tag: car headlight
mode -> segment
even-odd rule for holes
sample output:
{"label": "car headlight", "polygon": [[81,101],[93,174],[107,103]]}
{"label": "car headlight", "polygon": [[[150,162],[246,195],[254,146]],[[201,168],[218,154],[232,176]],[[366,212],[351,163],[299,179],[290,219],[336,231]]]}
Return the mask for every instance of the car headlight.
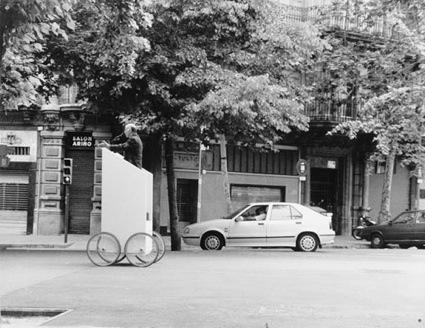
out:
{"label": "car headlight", "polygon": [[183,232],[184,234],[188,234],[190,232],[190,228],[188,227],[186,227]]}

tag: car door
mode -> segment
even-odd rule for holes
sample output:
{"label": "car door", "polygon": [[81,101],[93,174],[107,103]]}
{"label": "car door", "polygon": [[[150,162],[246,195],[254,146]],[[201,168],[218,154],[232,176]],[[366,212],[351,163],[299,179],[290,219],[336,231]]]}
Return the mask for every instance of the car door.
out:
{"label": "car door", "polygon": [[[267,205],[253,205],[247,209],[235,218],[232,221],[228,229],[227,245],[232,246],[266,246],[266,225],[269,206]],[[259,212],[265,212],[265,214]]]}
{"label": "car door", "polygon": [[416,239],[421,241],[425,243],[425,212],[418,212],[418,214],[416,220],[416,225],[415,229]]}
{"label": "car door", "polygon": [[296,241],[296,237],[302,223],[302,214],[290,205],[284,204],[275,204],[271,206],[267,228],[267,246],[295,246]]}
{"label": "car door", "polygon": [[416,212],[404,212],[397,217],[393,220],[391,222],[386,228],[384,232],[384,238],[386,242],[394,242],[414,240],[415,238],[415,232]]}

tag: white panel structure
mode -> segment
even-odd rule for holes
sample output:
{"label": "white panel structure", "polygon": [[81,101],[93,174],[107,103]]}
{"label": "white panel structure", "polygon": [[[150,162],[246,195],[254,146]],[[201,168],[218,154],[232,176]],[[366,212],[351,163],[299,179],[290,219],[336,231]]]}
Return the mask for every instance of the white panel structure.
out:
{"label": "white panel structure", "polygon": [[122,249],[129,237],[136,232],[145,232],[152,235],[153,176],[150,172],[138,168],[125,160],[120,154],[114,153],[104,147],[102,150],[102,207],[101,232],[109,232],[115,235],[120,242]]}

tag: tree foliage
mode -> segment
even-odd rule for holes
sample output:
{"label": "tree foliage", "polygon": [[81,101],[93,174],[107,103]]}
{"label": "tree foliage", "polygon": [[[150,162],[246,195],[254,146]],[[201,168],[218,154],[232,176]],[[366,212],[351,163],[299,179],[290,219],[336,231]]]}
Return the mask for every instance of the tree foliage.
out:
{"label": "tree foliage", "polygon": [[[330,51],[324,54],[322,60],[323,66],[331,70],[327,77],[336,78],[335,82],[331,84],[333,98],[347,101],[351,95],[360,105],[354,121],[345,122],[336,127],[332,132],[344,134],[354,139],[360,134],[370,134],[374,136],[375,150],[372,158],[387,161],[380,215],[380,221],[389,216],[391,185],[395,157],[402,158],[402,164],[412,167],[421,166],[425,158],[421,138],[423,136],[424,112],[423,98],[424,94],[423,45],[425,40],[420,32],[423,28],[425,8],[421,1],[401,1],[373,0],[371,1],[355,1],[359,13],[369,22],[374,18],[381,17],[393,32],[386,38],[370,38],[362,42],[351,42],[346,38],[339,42],[333,42],[336,46]],[[321,81],[322,85],[326,85],[326,78]],[[349,8],[345,7],[346,13]]]}
{"label": "tree foliage", "polygon": [[49,80],[51,76],[40,55],[44,51],[46,36],[52,34],[67,39],[67,30],[74,29],[74,22],[69,14],[71,9],[71,0],[28,0],[24,1],[8,0],[0,0],[0,106],[11,106],[10,102],[20,105],[28,106],[38,101],[38,93],[49,92]]}
{"label": "tree foliage", "polygon": [[[76,24],[75,32],[70,34],[68,43],[53,38],[49,46],[52,62],[61,72],[73,72],[67,78],[71,78],[80,86],[81,94],[95,108],[121,113],[124,119],[137,121],[145,134],[161,134],[167,141],[167,149],[172,152],[172,145],[169,141],[178,136],[184,136],[192,140],[200,135],[202,125],[205,138],[214,138],[224,133],[236,141],[274,143],[283,135],[293,129],[306,129],[308,120],[301,112],[306,93],[301,83],[300,74],[310,66],[313,54],[322,48],[322,42],[318,37],[318,30],[302,23],[288,24],[277,4],[266,1],[237,0],[233,1],[175,0],[153,2],[144,7],[138,6],[138,1],[123,0],[105,1],[98,0],[88,3],[78,3],[73,14]],[[119,12],[124,9],[131,20],[121,22]],[[176,219],[171,217],[173,227]]]}

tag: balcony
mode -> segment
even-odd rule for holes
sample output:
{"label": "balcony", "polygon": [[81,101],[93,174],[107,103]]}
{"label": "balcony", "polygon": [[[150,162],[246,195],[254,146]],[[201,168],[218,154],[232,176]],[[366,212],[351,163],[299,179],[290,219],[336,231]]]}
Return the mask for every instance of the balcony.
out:
{"label": "balcony", "polygon": [[346,32],[355,39],[370,35],[381,38],[392,38],[396,39],[400,38],[400,34],[394,24],[389,21],[386,17],[377,17],[372,21],[363,15],[357,15],[354,10],[348,11],[340,8],[339,10],[332,9],[332,0],[296,0],[295,5],[293,0],[278,0],[284,12],[284,19],[291,22],[306,22],[315,23],[322,26],[327,30],[333,30]]}
{"label": "balcony", "polygon": [[338,104],[337,102],[330,100],[326,101],[322,101],[316,100],[312,102],[305,105],[305,115],[309,116],[311,125],[318,126],[332,127],[342,122],[348,121],[356,118],[358,109],[358,105],[353,98],[352,100],[346,103],[342,104]]}

